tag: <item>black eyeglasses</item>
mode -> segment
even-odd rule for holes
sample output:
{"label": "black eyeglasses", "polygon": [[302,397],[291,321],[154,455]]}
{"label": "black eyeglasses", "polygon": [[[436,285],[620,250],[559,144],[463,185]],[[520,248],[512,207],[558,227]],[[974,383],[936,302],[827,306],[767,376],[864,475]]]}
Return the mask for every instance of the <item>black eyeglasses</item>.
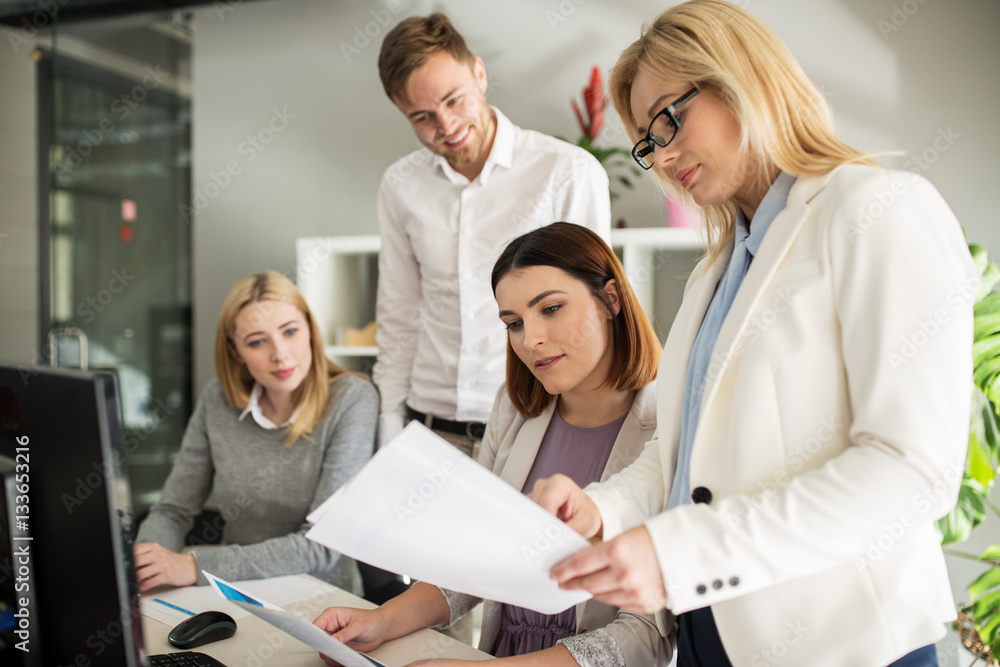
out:
{"label": "black eyeglasses", "polygon": [[653,159],[651,155],[654,151],[654,144],[662,148],[671,143],[680,127],[680,123],[676,113],[680,107],[692,99],[700,91],[696,88],[692,88],[687,92],[656,114],[651,121],[645,137],[635,144],[631,152],[632,157],[643,169],[648,170],[653,166]]}

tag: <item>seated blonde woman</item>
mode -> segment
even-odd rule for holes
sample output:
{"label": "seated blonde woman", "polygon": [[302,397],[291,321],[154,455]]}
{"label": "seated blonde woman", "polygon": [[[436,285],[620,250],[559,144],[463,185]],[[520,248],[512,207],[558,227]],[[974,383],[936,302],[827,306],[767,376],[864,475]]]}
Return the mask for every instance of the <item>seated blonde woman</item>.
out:
{"label": "seated blonde woman", "polygon": [[[140,527],[134,551],[140,592],[162,585],[179,586],[207,583],[202,570],[232,581],[306,572],[356,594],[362,589],[356,562],[305,538],[306,516],[356,473],[372,455],[379,404],[377,391],[369,381],[344,371],[323,356],[323,344],[316,322],[299,290],[285,276],[270,270],[241,279],[228,293],[219,318],[215,349],[217,378],[208,383],[198,401],[162,495]],[[225,522],[222,546],[197,547],[182,552],[185,537],[211,493]]]}

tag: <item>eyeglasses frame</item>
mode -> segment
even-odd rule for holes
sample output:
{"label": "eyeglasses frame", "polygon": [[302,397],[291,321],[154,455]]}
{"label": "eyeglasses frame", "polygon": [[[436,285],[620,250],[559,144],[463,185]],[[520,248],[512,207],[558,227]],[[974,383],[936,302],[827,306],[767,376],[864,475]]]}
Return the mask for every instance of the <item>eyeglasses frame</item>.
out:
{"label": "eyeglasses frame", "polygon": [[[678,110],[701,91],[696,87],[692,88],[656,114],[652,118],[647,129],[646,135],[635,144],[631,152],[632,157],[642,169],[649,170],[654,164],[644,165],[643,158],[653,152],[653,144],[662,148],[671,143],[681,128],[680,122],[676,115]],[[666,140],[652,133],[652,126],[661,115],[666,115],[675,128],[670,140]],[[643,148],[639,147],[644,144]]]}

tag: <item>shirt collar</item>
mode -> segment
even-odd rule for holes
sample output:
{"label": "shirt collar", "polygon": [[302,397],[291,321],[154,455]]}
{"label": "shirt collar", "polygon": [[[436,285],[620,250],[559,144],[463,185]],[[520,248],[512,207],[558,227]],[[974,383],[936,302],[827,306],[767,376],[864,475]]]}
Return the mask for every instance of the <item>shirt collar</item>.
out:
{"label": "shirt collar", "polygon": [[238,421],[242,421],[249,413],[256,423],[264,429],[271,430],[287,427],[295,421],[301,412],[303,406],[299,405],[287,421],[279,426],[275,424],[263,414],[259,402],[260,398],[263,393],[263,386],[255,381],[247,406],[239,416]]}
{"label": "shirt collar", "polygon": [[[511,121],[496,107],[490,106],[491,111],[496,123],[496,129],[492,147],[482,170],[477,178],[483,186],[488,182],[490,175],[496,166],[510,168],[513,159],[515,129]],[[452,183],[465,184],[470,181],[452,167],[443,156],[435,154],[434,159],[444,174]]]}
{"label": "shirt collar", "polygon": [[746,219],[741,209],[737,209],[737,224],[735,232],[735,239],[737,243],[741,240],[746,239],[746,247],[751,256],[756,256],[766,232],[773,221],[786,207],[789,193],[797,177],[781,171],[765,195],[757,209],[751,222],[747,223]]}

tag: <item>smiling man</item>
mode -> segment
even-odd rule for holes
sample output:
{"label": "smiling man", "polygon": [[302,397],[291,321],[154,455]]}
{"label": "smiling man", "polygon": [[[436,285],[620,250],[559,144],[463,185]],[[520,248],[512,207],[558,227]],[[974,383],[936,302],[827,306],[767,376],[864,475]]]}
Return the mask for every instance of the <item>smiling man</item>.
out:
{"label": "smiling man", "polygon": [[385,37],[379,58],[379,73],[387,95],[401,111],[424,147],[395,162],[386,171],[377,197],[381,240],[377,310],[379,354],[372,374],[383,398],[379,438],[384,444],[411,419],[420,420],[470,456],[475,454],[498,387],[504,382],[506,337],[490,287],[491,268],[508,241],[530,230],[560,220],[588,226],[608,241],[610,234],[608,175],[588,152],[560,140],[516,126],[486,100],[487,76],[483,61],[472,54],[447,17],[441,13],[405,19]]}

